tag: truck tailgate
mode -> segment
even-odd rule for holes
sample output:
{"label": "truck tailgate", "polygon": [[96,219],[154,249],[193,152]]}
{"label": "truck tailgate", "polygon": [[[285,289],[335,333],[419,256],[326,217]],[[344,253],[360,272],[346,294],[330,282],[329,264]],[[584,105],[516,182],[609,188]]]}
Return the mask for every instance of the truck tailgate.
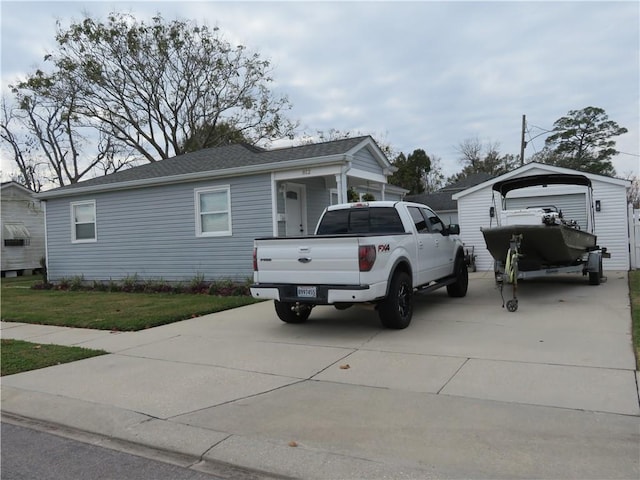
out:
{"label": "truck tailgate", "polygon": [[318,237],[314,238],[284,238],[256,240],[258,269],[256,280],[260,283],[282,283],[302,285],[338,284],[351,285],[357,285],[360,281],[360,275],[358,257],[358,239],[354,237]]}

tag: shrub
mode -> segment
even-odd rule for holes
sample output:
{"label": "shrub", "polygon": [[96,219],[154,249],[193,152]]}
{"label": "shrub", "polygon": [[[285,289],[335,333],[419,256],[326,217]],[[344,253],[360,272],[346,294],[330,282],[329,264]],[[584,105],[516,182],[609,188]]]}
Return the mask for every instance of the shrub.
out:
{"label": "shrub", "polygon": [[121,287],[121,291],[131,293],[140,292],[144,291],[144,286],[139,280],[137,273],[132,276],[127,275],[123,281]]}
{"label": "shrub", "polygon": [[174,287],[168,283],[161,279],[159,280],[149,280],[144,282],[143,291],[146,293],[174,293]]}
{"label": "shrub", "polygon": [[209,285],[205,282],[203,274],[197,274],[190,282],[187,288],[187,293],[197,294],[206,293],[209,289]]}
{"label": "shrub", "polygon": [[85,276],[81,275],[79,276],[75,276],[70,280],[69,287],[70,290],[75,291],[82,290],[84,287],[84,277]]}
{"label": "shrub", "polygon": [[54,285],[45,281],[35,282],[31,287],[31,289],[38,290],[50,290],[54,288]]}
{"label": "shrub", "polygon": [[79,291],[77,290],[109,292],[144,293],[204,294],[220,296],[250,296],[249,286],[252,281],[251,277],[243,283],[235,282],[229,279],[210,282],[204,281],[204,274],[199,274],[186,284],[181,282],[171,283],[162,279],[154,280],[140,281],[138,275],[134,274],[126,277],[120,282],[110,279],[107,283],[94,280],[90,284],[86,282],[83,275],[75,276],[71,278],[64,277],[56,284],[45,282],[34,283],[30,288],[38,290],[46,290],[50,289]]}

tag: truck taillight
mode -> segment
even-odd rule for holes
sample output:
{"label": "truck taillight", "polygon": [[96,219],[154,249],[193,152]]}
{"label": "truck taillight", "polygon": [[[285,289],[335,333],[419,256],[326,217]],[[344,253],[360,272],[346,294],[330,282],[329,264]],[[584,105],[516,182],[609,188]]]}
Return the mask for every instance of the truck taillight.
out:
{"label": "truck taillight", "polygon": [[371,270],[375,262],[376,258],[376,250],[374,245],[364,245],[359,247],[359,270],[362,272],[366,272]]}
{"label": "truck taillight", "polygon": [[253,252],[253,269],[254,271],[258,271],[257,253],[257,249],[258,248],[254,247]]}

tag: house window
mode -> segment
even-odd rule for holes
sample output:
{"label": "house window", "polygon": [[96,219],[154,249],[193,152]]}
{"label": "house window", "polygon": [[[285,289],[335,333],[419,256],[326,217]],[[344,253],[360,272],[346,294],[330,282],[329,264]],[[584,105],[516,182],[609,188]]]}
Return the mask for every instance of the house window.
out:
{"label": "house window", "polygon": [[30,239],[26,239],[23,238],[19,239],[5,239],[4,241],[4,245],[5,247],[16,246],[29,246],[30,244]]}
{"label": "house window", "polygon": [[30,246],[30,233],[26,226],[22,223],[5,223],[3,227],[4,245],[6,247],[11,247]]}
{"label": "house window", "polygon": [[199,189],[195,190],[196,218],[197,219],[196,232],[196,236],[226,236],[232,234],[231,222],[230,193],[230,186],[219,188],[215,188]]}
{"label": "house window", "polygon": [[95,201],[88,201],[86,202],[75,202],[71,203],[72,240],[74,243],[87,242],[94,242],[97,240],[96,217],[96,206]]}

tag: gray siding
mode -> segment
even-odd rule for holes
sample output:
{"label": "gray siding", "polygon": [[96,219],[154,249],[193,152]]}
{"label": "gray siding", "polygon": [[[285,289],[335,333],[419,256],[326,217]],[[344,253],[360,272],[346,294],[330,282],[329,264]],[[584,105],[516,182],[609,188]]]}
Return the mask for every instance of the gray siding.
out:
{"label": "gray siding", "polygon": [[459,223],[458,216],[458,212],[456,211],[435,211],[435,212],[438,216],[445,224],[446,225],[454,224],[458,224]]}
{"label": "gray siding", "polygon": [[[270,175],[260,175],[171,185],[51,200],[47,201],[48,253],[49,278],[53,281],[82,275],[87,280],[117,280],[136,275],[141,279],[173,281],[187,281],[203,274],[206,280],[225,279],[244,281],[252,275],[252,251],[254,237],[272,235]],[[194,198],[195,188],[230,185],[233,236],[215,237],[197,237]],[[87,243],[71,243],[70,202],[83,200],[96,200],[97,242]]]}
{"label": "gray siding", "polygon": [[[0,241],[1,247],[1,271],[40,269],[40,260],[45,254],[44,213],[39,200],[35,199],[23,190],[10,185],[3,188],[0,202],[2,226],[0,226],[2,236]],[[28,245],[20,246],[4,246],[5,224],[17,223],[22,224],[28,229],[31,236]]]}
{"label": "gray siding", "polygon": [[[396,193],[391,193],[387,190],[385,193],[385,200],[392,201],[398,201],[402,200],[402,194]],[[376,196],[377,199],[381,199],[382,196],[381,193],[377,195]]]}
{"label": "gray siding", "polygon": [[308,233],[310,234],[314,233],[317,224],[323,211],[330,203],[330,192],[323,177],[317,177],[304,182],[307,189],[307,217]]}
{"label": "gray siding", "polygon": [[368,172],[383,175],[383,169],[377,161],[369,151],[365,148],[360,150],[354,154],[352,163],[352,167],[360,170]]}

